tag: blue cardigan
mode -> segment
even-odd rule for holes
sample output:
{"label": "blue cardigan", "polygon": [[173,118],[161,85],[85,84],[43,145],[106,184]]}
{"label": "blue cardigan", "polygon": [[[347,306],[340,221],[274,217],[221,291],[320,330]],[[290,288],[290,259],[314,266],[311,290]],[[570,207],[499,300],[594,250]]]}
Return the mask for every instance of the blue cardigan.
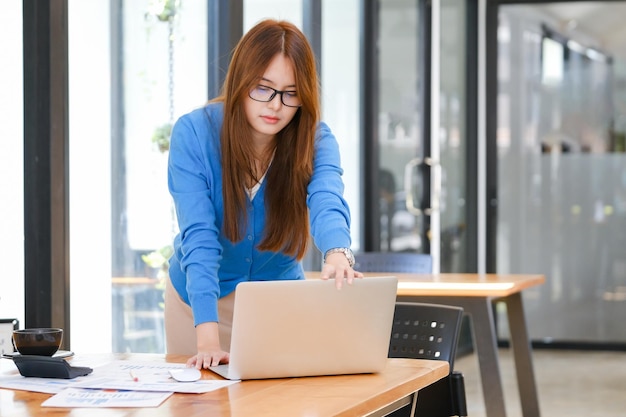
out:
{"label": "blue cardigan", "polygon": [[[253,200],[247,202],[248,225],[241,241],[233,243],[224,236],[222,228],[223,219],[222,176],[220,135],[223,117],[222,103],[212,103],[182,116],[173,127],[170,146],[168,172],[168,186],[174,201],[180,233],[174,239],[174,254],[170,261],[169,271],[172,284],[183,300],[191,306],[195,325],[206,322],[218,321],[217,300],[233,291],[239,282],[251,280],[304,279],[302,266],[294,257],[279,253],[257,250],[262,237],[266,219],[264,201],[266,180],[261,186]],[[308,186],[307,202],[313,239],[318,249],[323,253],[334,247],[350,247],[350,212],[343,195],[344,189],[338,144],[330,129],[321,122],[316,133],[313,175]]]}

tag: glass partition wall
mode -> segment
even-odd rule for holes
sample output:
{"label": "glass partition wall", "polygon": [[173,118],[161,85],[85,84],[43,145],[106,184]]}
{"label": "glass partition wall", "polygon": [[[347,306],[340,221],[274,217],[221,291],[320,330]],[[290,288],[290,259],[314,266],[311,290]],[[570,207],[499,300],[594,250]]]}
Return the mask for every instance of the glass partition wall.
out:
{"label": "glass partition wall", "polygon": [[[626,223],[626,155],[624,147],[625,56],[607,54],[584,32],[563,30],[557,21],[531,5],[500,6],[498,37],[498,119],[497,142],[498,174],[497,273],[540,273],[546,275],[546,285],[525,292],[531,339],[547,344],[584,345],[591,343],[606,345],[626,343],[626,329],[620,320],[626,313],[626,256],[624,252]],[[506,320],[500,320],[500,334],[507,338]]]}
{"label": "glass partition wall", "polygon": [[378,21],[378,76],[375,84],[378,90],[378,183],[380,203],[380,235],[379,250],[385,252],[430,252],[429,241],[425,237],[430,224],[426,200],[430,202],[427,165],[424,159],[429,155],[425,141],[425,123],[429,123],[428,116],[423,110],[424,99],[427,95],[429,86],[423,70],[427,65],[420,51],[424,51],[428,39],[419,33],[425,34],[420,19],[423,10],[416,1],[406,1],[380,2]]}
{"label": "glass partition wall", "polygon": [[[467,169],[465,158],[467,141],[466,116],[467,67],[466,62],[466,2],[447,0],[432,2],[418,2],[406,0],[380,1],[377,18],[378,23],[377,56],[378,74],[374,84],[378,91],[377,172],[378,177],[380,233],[378,241],[372,242],[374,250],[393,252],[416,252],[432,254],[436,271],[447,272],[462,271],[467,267],[465,258],[467,211],[468,205],[466,191]],[[373,211],[374,204],[366,208]]]}
{"label": "glass partition wall", "polygon": [[471,100],[476,100],[475,95],[467,92],[472,86],[471,74],[475,73],[472,69],[472,62],[468,60],[468,50],[473,42],[468,33],[468,23],[471,19],[466,2],[454,0],[442,0],[441,4],[440,21],[441,30],[440,41],[440,86],[441,96],[439,105],[440,117],[440,126],[438,134],[441,172],[441,190],[439,200],[440,224],[439,230],[440,264],[440,272],[475,272],[472,268],[471,251],[468,246],[473,246],[468,231],[476,228],[476,219],[470,214],[473,210],[473,198],[468,191],[468,183],[476,185],[476,173],[471,171],[471,167],[475,167],[475,161],[468,163],[468,150],[472,148],[471,129],[467,127],[470,116],[468,106],[476,107],[475,103],[471,104]]}

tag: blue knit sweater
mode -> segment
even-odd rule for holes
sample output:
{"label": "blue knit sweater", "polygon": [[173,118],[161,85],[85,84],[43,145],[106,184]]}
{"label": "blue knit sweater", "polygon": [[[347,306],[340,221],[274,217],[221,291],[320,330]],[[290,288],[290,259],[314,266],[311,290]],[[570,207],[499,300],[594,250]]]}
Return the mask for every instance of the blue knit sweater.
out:
{"label": "blue knit sweater", "polygon": [[[262,238],[266,219],[264,198],[266,184],[265,180],[252,201],[247,201],[247,229],[241,241],[233,243],[224,236],[222,228],[223,219],[222,176],[220,134],[223,116],[222,103],[213,103],[182,116],[176,123],[172,131],[169,157],[168,178],[169,189],[174,201],[180,232],[174,240],[175,253],[170,261],[170,276],[173,286],[184,301],[192,306],[195,325],[218,320],[217,300],[233,291],[239,282],[251,280],[304,279],[302,265],[293,256],[256,249]],[[321,122],[316,133],[313,175],[308,186],[307,202],[313,238],[316,246],[323,253],[334,247],[350,247],[350,212],[343,195],[342,171],[337,141],[327,126]]]}

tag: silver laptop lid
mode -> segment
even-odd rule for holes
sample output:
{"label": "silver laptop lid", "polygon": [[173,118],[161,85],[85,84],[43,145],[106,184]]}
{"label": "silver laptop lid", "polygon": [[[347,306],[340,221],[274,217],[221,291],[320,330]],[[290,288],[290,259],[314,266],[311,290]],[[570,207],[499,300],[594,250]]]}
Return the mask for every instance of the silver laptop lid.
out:
{"label": "silver laptop lid", "polygon": [[334,280],[325,281],[317,279],[290,281],[283,280],[247,282],[239,284],[236,291],[228,379],[253,379],[380,372],[386,364],[397,290],[397,277],[368,277],[361,279],[355,279],[352,285],[345,284],[340,291],[336,289]]}

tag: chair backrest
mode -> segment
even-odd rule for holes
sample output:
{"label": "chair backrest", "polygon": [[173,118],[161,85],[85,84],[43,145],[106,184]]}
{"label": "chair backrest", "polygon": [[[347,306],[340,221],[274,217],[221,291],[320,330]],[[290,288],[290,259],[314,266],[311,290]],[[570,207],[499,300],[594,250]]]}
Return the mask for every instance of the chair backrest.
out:
{"label": "chair backrest", "polygon": [[424,303],[406,302],[396,302],[388,357],[393,358],[405,358],[443,360],[448,361],[452,372],[463,311],[462,307]]}
{"label": "chair backrest", "polygon": [[408,273],[428,273],[432,272],[432,258],[429,254],[400,252],[364,252],[355,254],[355,270],[362,272],[385,272]]}

